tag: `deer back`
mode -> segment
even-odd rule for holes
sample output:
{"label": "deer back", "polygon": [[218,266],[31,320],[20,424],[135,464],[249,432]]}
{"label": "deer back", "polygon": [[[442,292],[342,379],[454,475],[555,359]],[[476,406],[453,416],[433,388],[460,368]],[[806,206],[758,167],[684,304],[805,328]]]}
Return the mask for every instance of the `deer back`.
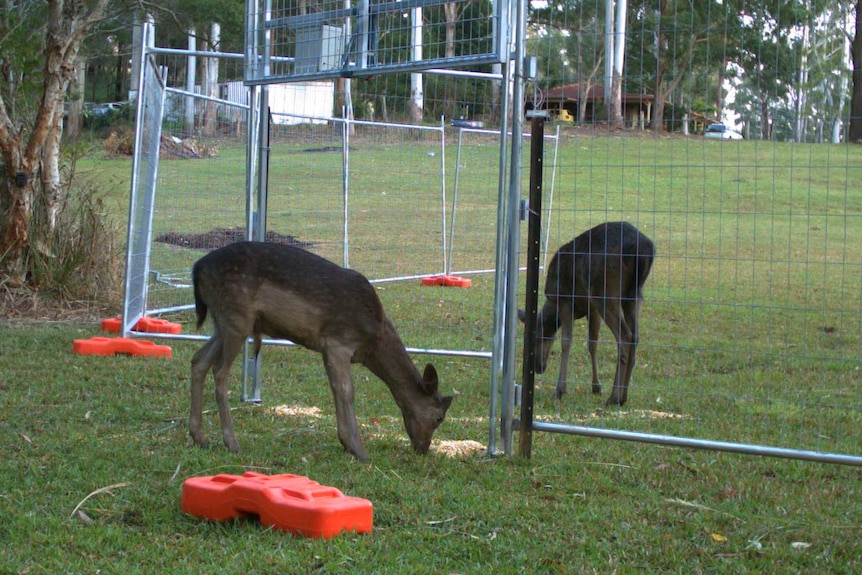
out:
{"label": "deer back", "polygon": [[328,338],[338,338],[340,343],[358,349],[379,337],[385,318],[382,305],[374,289],[364,276],[298,247],[260,242],[239,242],[214,251],[197,261],[193,269],[196,304],[200,324],[209,310],[219,331],[229,330],[247,335],[263,333],[272,337],[289,339],[307,348],[320,351]]}
{"label": "deer back", "polygon": [[574,298],[575,318],[583,317],[586,312],[587,297],[609,297],[636,298],[649,273],[654,255],[653,242],[628,222],[607,222],[599,225],[581,234],[560,248],[551,261],[547,275],[545,293],[549,299]]}

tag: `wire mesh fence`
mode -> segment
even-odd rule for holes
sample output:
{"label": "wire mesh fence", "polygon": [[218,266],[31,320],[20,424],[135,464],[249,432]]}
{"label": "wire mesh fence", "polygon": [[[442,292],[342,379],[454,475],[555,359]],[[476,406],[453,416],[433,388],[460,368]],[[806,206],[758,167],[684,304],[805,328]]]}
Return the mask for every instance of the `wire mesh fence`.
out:
{"label": "wire mesh fence", "polygon": [[[731,3],[700,2],[654,7],[629,2],[624,31],[607,33],[605,1],[531,5],[527,47],[538,63],[538,76],[527,83],[525,107],[546,112],[559,137],[546,167],[546,191],[553,177],[553,204],[543,212],[544,261],[572,237],[604,221],[629,221],[655,242],[657,257],[644,291],[637,359],[627,404],[620,408],[605,406],[616,364],[617,345],[603,326],[598,343],[602,397],[592,396],[587,354],[576,344],[568,373],[568,394],[553,400],[560,352],[554,351],[548,371],[537,380],[536,419],[549,424],[570,423],[602,431],[622,431],[860,455],[860,445],[862,305],[862,149],[846,144],[850,87],[845,40],[853,31],[842,5],[816,15],[746,11]],[[296,241],[343,262],[345,225],[351,240],[348,263],[374,279],[493,268],[500,147],[502,77],[475,78],[395,72],[361,80],[335,80],[283,94],[272,106],[269,230],[283,241]],[[177,138],[217,152],[206,160],[164,160],[159,170],[159,204],[154,215],[152,307],[179,305],[189,266],[202,253],[158,238],[218,232],[231,237],[245,231],[246,126],[229,82],[241,80],[239,65],[222,63],[225,86],[216,89],[214,107],[199,97],[193,123],[184,122],[183,94],[168,94],[164,125]],[[386,289],[394,311],[437,310],[408,320],[407,334],[425,337],[420,346],[452,347],[452,332],[428,334],[439,325],[464,331],[457,345],[489,350],[493,294],[480,283],[469,298],[424,291],[415,283]],[[452,128],[443,116],[490,129],[489,133]],[[577,343],[586,341],[586,322],[578,322],[573,336]],[[613,56],[606,50],[617,36],[624,39]],[[214,120],[207,129],[203,117],[211,107]]]}
{"label": "wire mesh fence", "polygon": [[[567,423],[611,436],[621,431],[835,453],[862,455],[858,430],[862,405],[859,352],[862,335],[862,223],[858,182],[862,172],[862,150],[846,143],[849,120],[849,40],[854,34],[843,3],[814,14],[724,3],[628,3],[621,40],[607,51],[620,29],[604,2],[547,4],[533,11],[529,43],[543,73],[528,89],[528,106],[546,110],[552,119],[564,125],[554,210],[542,224],[550,234],[550,252],[584,231],[604,221],[630,221],[655,242],[657,257],[644,291],[637,360],[628,401],[623,407],[606,406],[617,362],[617,342],[604,326],[598,341],[602,396],[592,396],[585,321],[576,323],[574,352],[568,372],[568,392],[559,402],[552,399],[560,365],[559,346],[546,373],[537,378],[536,418],[550,428]],[[624,53],[615,68],[613,48]],[[616,102],[606,93],[616,87]]]}
{"label": "wire mesh fence", "polygon": [[408,2],[363,2],[349,3],[330,1],[313,3],[277,1],[247,3],[248,40],[245,48],[252,56],[247,60],[246,79],[253,83],[274,83],[280,81],[376,75],[382,73],[495,62],[501,59],[501,27],[505,25],[504,3],[427,0],[412,0]]}

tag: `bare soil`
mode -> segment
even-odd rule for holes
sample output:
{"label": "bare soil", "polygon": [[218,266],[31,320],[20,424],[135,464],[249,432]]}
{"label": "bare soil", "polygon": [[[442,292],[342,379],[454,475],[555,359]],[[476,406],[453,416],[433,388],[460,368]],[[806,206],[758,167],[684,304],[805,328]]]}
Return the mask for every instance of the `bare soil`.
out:
{"label": "bare soil", "polygon": [[[195,234],[176,232],[171,232],[158,236],[155,241],[185,248],[213,250],[246,239],[246,228],[216,228],[205,233]],[[308,248],[314,243],[300,240],[293,236],[280,234],[269,230],[266,234],[266,242]]]}

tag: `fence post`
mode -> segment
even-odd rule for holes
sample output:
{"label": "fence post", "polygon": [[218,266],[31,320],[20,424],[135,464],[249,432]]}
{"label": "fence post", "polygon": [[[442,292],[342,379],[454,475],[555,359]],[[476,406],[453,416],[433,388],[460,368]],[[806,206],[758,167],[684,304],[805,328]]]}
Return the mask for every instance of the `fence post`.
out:
{"label": "fence post", "polygon": [[519,427],[519,452],[522,457],[531,457],[535,372],[535,347],[539,292],[540,257],[541,253],[541,212],[543,172],[544,128],[544,117],[536,113],[531,119],[531,139],[527,251],[526,298],[525,304],[524,343],[522,371],[521,407]]}

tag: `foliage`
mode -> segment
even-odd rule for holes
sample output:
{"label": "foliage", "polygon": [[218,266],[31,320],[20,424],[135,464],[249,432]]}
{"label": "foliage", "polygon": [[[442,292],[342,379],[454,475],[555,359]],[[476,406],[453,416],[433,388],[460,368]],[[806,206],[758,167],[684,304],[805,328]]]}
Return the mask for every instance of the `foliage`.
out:
{"label": "foliage", "polygon": [[127,127],[122,127],[118,129],[111,130],[110,135],[105,140],[104,145],[106,153],[111,156],[120,156],[131,157],[134,150],[134,132]]}
{"label": "foliage", "polygon": [[[0,186],[0,272],[14,284],[25,285],[34,278],[26,254],[39,244],[48,242],[53,236],[65,198],[60,165],[60,148],[62,132],[64,95],[74,72],[78,53],[87,34],[108,15],[108,0],[62,2],[52,0],[45,4],[38,2],[23,2],[14,10],[7,11],[0,23],[0,36],[17,36],[22,30],[41,32],[0,55],[0,69],[4,70],[0,93],[0,152],[2,156],[3,182]],[[19,53],[35,48],[39,58],[20,57]],[[34,231],[43,235],[34,237]]]}
{"label": "foliage", "polygon": [[245,4],[243,0],[171,0],[159,4],[154,13],[157,19],[157,30],[160,35],[160,46],[186,48],[188,30],[193,29],[200,38],[210,43],[209,33],[211,22],[218,22],[221,26],[221,43],[211,49],[218,51],[239,53],[243,51],[245,15]]}
{"label": "foliage", "polygon": [[[64,204],[58,214],[58,221],[50,230],[45,228],[44,205],[37,203],[31,231],[39,240],[30,244],[25,255],[32,295],[40,302],[28,304],[57,310],[82,308],[98,313],[106,310],[117,311],[121,303],[123,244],[118,242],[120,231],[116,221],[116,213],[111,200],[107,200],[103,185],[92,173],[83,173],[76,170],[75,158],[70,158],[65,164],[68,190],[64,191]],[[28,291],[10,282],[2,282],[4,293],[12,299],[29,300]],[[13,302],[7,312],[11,316],[20,315]]]}

